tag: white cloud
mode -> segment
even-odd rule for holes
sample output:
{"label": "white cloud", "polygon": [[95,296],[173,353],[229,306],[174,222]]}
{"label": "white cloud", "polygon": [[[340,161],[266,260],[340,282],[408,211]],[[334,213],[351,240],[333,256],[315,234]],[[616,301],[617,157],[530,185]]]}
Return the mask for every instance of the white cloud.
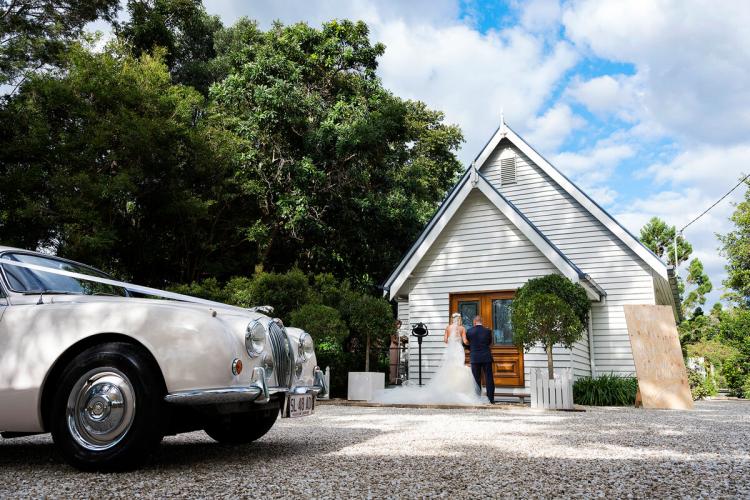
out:
{"label": "white cloud", "polygon": [[624,75],[604,75],[584,81],[577,77],[573,79],[566,91],[566,95],[585,106],[593,113],[600,115],[614,114],[627,121],[632,121],[644,115],[642,108],[643,90],[639,88],[638,78]]}
{"label": "white cloud", "polygon": [[683,151],[668,162],[658,163],[650,166],[640,175],[650,177],[654,182],[659,184],[699,186],[702,192],[710,196],[718,197],[735,183],[742,174],[750,173],[750,144],[741,144],[727,147],[699,145]]}
{"label": "white cloud", "polygon": [[540,32],[558,28],[562,12],[559,1],[555,0],[530,0],[520,6],[520,22],[523,27],[533,32]]}
{"label": "white cloud", "polygon": [[566,35],[580,47],[606,59],[634,64],[643,90],[642,103],[649,116],[678,137],[721,144],[744,141],[750,132],[750,73],[747,69],[750,65],[750,2],[717,2],[705,0],[666,0],[659,2],[622,2],[615,0],[581,0],[566,5],[563,16]]}
{"label": "white cloud", "polygon": [[570,107],[567,104],[559,103],[546,111],[543,115],[533,117],[529,120],[526,128],[530,131],[525,134],[525,139],[536,149],[543,153],[552,152],[557,151],[559,147],[574,130],[585,125],[585,120],[573,113]]}
{"label": "white cloud", "polygon": [[447,120],[461,125],[467,140],[461,156],[466,161],[473,157],[499,124],[500,115],[503,110],[507,121],[525,133],[530,122],[534,126],[533,119],[565,72],[574,65],[577,57],[567,42],[558,42],[549,50],[541,39],[521,29],[511,29],[483,35],[465,25],[458,24],[446,27],[408,24],[400,21],[374,26],[374,33],[389,47],[381,61],[379,72],[386,86],[402,97],[422,100],[432,107],[445,111]]}

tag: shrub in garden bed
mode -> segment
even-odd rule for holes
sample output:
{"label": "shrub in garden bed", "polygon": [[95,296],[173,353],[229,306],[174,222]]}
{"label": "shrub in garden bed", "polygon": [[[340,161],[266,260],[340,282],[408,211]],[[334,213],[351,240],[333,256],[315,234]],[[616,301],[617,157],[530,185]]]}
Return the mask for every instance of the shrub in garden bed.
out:
{"label": "shrub in garden bed", "polygon": [[594,406],[634,406],[637,389],[637,379],[634,377],[624,377],[611,374],[603,374],[596,378],[586,377],[579,379],[574,383],[573,390],[573,399],[576,404]]}

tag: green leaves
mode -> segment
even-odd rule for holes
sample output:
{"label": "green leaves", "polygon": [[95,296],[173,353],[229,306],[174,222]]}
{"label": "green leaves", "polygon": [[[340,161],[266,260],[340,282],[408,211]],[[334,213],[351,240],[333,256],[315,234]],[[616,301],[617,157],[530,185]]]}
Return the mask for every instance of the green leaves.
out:
{"label": "green leaves", "polygon": [[[657,217],[653,217],[641,230],[640,235],[641,242],[645,245],[660,258],[666,258],[666,263],[675,265],[675,258],[674,241],[676,230],[675,226],[668,226],[664,221]],[[677,263],[678,265],[687,260],[692,252],[692,245],[685,240],[682,235],[677,235]]]}
{"label": "green leaves", "polygon": [[563,276],[557,275],[548,275],[540,278],[531,279],[517,291],[511,307],[511,320],[514,332],[514,342],[518,348],[528,351],[538,343],[542,344],[547,352],[549,378],[553,377],[553,359],[552,348],[557,343],[569,348],[584,335],[590,307],[586,293],[581,285],[573,283]]}
{"label": "green leaves", "polygon": [[[723,283],[734,291],[733,299],[745,308],[750,307],[750,189],[746,189],[743,202],[737,204],[731,219],[735,226],[734,230],[725,235],[718,235],[719,239],[722,244],[722,253],[727,259],[726,269],[729,277]],[[746,181],[746,186],[750,187],[750,181]]]}
{"label": "green leaves", "polygon": [[596,378],[588,377],[584,377],[576,380],[573,386],[573,399],[576,404],[594,406],[634,406],[638,385],[636,377],[623,377],[612,374],[603,374]]}

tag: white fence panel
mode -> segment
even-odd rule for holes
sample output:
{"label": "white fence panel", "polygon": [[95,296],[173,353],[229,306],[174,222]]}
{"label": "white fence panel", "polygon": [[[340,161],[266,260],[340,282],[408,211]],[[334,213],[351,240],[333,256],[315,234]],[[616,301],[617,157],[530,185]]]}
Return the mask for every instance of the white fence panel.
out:
{"label": "white fence panel", "polygon": [[549,380],[547,369],[530,369],[531,381],[531,408],[558,409],[564,409],[569,410],[574,408],[572,391],[573,379],[571,368],[565,368],[555,371],[553,380]]}

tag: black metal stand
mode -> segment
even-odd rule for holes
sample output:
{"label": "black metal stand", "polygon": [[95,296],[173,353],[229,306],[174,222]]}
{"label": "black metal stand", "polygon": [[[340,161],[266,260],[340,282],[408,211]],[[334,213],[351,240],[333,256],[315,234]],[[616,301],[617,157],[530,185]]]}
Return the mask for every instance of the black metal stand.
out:
{"label": "black metal stand", "polygon": [[418,369],[419,373],[419,386],[423,385],[422,382],[422,352],[421,350],[423,338],[429,334],[427,326],[423,323],[420,322],[412,325],[412,336],[416,336],[418,343],[418,353],[419,365]]}

